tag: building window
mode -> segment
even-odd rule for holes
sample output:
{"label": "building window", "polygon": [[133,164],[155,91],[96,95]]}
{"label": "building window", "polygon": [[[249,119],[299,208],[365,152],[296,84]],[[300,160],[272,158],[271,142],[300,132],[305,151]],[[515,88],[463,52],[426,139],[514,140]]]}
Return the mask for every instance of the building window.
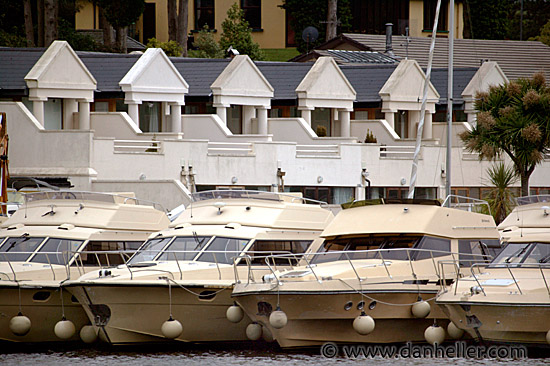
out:
{"label": "building window", "polygon": [[156,4],[152,3],[145,3],[145,9],[143,15],[143,43],[146,44],[150,38],[156,38]]}
{"label": "building window", "polygon": [[139,105],[139,126],[142,132],[161,132],[161,102],[144,102]]}
{"label": "building window", "polygon": [[227,112],[227,126],[233,134],[242,134],[242,105],[231,105]]}
{"label": "building window", "polygon": [[[423,25],[424,31],[430,31],[433,29],[435,14],[436,12],[437,0],[424,0],[423,4],[424,8],[424,20]],[[447,10],[448,6],[446,1],[442,1],[440,11],[437,31],[447,31]]]}
{"label": "building window", "polygon": [[377,34],[385,34],[385,23],[393,23],[393,34],[405,35],[405,28],[409,26],[409,0],[351,0],[350,3],[351,12],[353,15],[351,22],[351,31],[356,33]]}
{"label": "building window", "polygon": [[249,24],[250,28],[255,29],[261,29],[261,0],[241,0],[241,9],[243,10],[245,19]]}
{"label": "building window", "polygon": [[312,128],[316,133],[320,137],[324,137],[331,136],[332,128],[332,113],[330,108],[315,108],[311,113],[311,124]]}
{"label": "building window", "polygon": [[195,0],[195,29],[200,30],[205,26],[203,25],[208,25],[209,29],[215,29],[215,19],[214,0]]}

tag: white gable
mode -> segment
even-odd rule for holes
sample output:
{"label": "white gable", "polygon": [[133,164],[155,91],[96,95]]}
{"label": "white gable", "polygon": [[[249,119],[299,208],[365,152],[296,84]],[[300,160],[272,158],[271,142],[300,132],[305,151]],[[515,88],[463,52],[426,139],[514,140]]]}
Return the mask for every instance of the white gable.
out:
{"label": "white gable", "polygon": [[44,53],[25,77],[29,92],[30,97],[51,98],[69,98],[93,100],[93,93],[96,88],[97,82],[93,76],[66,41],[54,41]]}
{"label": "white gable", "polygon": [[[383,86],[379,92],[384,104],[383,108],[387,110],[419,110],[423,96],[425,76],[423,71],[415,60],[402,60]],[[427,94],[428,109],[433,112],[435,111],[435,103],[438,102],[440,95],[430,81]]]}
{"label": "white gable", "polygon": [[184,105],[184,95],[188,92],[189,87],[187,83],[163,51],[161,48],[149,48],[138,60],[119,83],[122,89],[126,93],[125,99],[128,101],[134,101],[140,103],[144,101],[160,101]]}
{"label": "white gable", "polygon": [[296,89],[300,107],[305,107],[309,109],[317,107],[330,108],[338,108],[342,109],[353,110],[353,103],[356,98],[356,92],[351,84],[340,69],[332,57],[320,57],[315,63],[298,86]]}
{"label": "white gable", "polygon": [[228,65],[213,83],[211,86],[214,98],[214,106],[222,106],[227,107],[232,104],[242,105],[261,106],[269,107],[274,94],[274,89],[254,63],[247,55],[237,55]]}
{"label": "white gable", "polygon": [[475,74],[462,92],[462,96],[466,99],[475,98],[476,92],[488,91],[491,85],[500,85],[508,82],[508,79],[502,70],[498,65],[497,62],[491,61],[493,62],[484,62]]}

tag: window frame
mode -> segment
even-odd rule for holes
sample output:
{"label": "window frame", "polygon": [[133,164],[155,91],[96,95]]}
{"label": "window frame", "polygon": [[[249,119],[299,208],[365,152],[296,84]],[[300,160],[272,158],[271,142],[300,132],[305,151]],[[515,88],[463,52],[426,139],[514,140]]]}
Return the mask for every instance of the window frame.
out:
{"label": "window frame", "polygon": [[[243,11],[244,15],[244,19],[249,23],[250,28],[254,31],[263,31],[262,26],[262,0],[242,0],[240,2],[240,6]],[[258,22],[259,24],[254,23],[250,21],[248,13],[252,11],[260,14],[254,14],[260,17],[258,19],[254,18],[253,20]],[[257,5],[252,5],[246,3],[252,2],[257,1]]]}
{"label": "window frame", "polygon": [[[215,22],[216,18],[215,5],[215,0],[212,0],[212,5],[201,5],[202,0],[194,0],[194,25],[195,31],[201,31],[205,24],[209,25],[208,26],[209,30],[213,31],[217,30],[215,28],[216,23]],[[200,11],[211,11],[212,15],[211,14],[211,19],[212,25],[207,22],[199,26]]]}

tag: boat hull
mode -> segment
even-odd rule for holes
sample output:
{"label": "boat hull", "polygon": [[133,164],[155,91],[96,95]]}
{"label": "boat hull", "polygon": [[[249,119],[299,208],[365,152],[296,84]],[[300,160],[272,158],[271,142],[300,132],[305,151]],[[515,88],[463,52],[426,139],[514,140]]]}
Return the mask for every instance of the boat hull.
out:
{"label": "boat hull", "polygon": [[[274,292],[247,293],[246,296],[235,296],[236,300],[246,311],[253,321],[266,326],[271,332],[281,347],[285,348],[318,346],[327,342],[346,343],[380,343],[425,342],[424,331],[436,321],[438,325],[447,327],[448,321],[446,315],[432,303],[436,293],[436,289],[432,291],[418,292],[393,292],[387,291],[363,292],[364,297],[356,292],[338,292],[310,293],[302,292],[286,293],[282,291],[278,294]],[[375,320],[375,330],[367,335],[361,335],[353,329],[353,320],[361,314],[360,302],[364,302],[364,312]],[[430,299],[431,310],[428,316],[420,319],[413,316],[410,305],[402,306],[390,305],[386,304],[411,304],[416,302],[419,295],[425,299]],[[269,312],[276,309],[278,301],[281,309],[287,316],[288,322],[282,329],[276,329],[269,324]]]}
{"label": "boat hull", "polygon": [[547,345],[546,335],[550,328],[550,304],[518,303],[503,304],[495,303],[463,302],[457,302],[447,303],[438,303],[448,315],[451,321],[467,332],[474,338],[488,342],[503,343],[518,343],[538,345]]}
{"label": "boat hull", "polygon": [[[79,332],[82,327],[90,323],[85,311],[72,295],[66,291],[60,292],[60,287],[33,287],[29,288],[23,287],[19,290],[16,286],[0,286],[0,339],[4,341],[17,342],[68,342],[80,340]],[[11,319],[20,312],[31,320],[31,329],[25,336],[18,336],[12,333],[9,326]],[[76,333],[68,339],[59,339],[54,332],[54,326],[62,319],[63,315],[75,325]],[[61,295],[64,299],[62,307]]]}
{"label": "boat hull", "polygon": [[135,285],[87,285],[71,286],[67,289],[78,298],[98,332],[101,339],[114,345],[173,341],[164,337],[161,329],[162,325],[171,316],[182,324],[184,332],[174,341],[189,342],[222,342],[246,340],[246,326],[251,322],[246,316],[238,323],[231,323],[226,317],[226,311],[233,303],[231,296],[232,287],[200,286],[188,286],[184,289],[174,284],[171,288],[171,308],[169,289],[168,285],[143,286]]}

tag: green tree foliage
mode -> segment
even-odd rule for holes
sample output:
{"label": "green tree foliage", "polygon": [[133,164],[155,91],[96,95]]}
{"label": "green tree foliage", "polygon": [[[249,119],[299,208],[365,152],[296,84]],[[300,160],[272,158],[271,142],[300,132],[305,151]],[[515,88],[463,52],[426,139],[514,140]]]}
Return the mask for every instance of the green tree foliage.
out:
{"label": "green tree foliage", "polygon": [[145,0],[120,0],[116,1],[108,0],[99,0],[98,3],[105,13],[105,15],[110,24],[115,28],[123,28],[129,26],[139,19],[145,8]]}
{"label": "green tree foliage", "polygon": [[530,38],[529,40],[539,41],[546,44],[546,45],[550,46],[550,21],[548,21],[541,29],[540,35]]}
{"label": "green tree foliage", "polygon": [[190,57],[205,58],[224,58],[224,53],[219,44],[215,40],[212,33],[209,29],[206,23],[203,28],[200,32],[195,35],[193,45],[197,49],[190,51]]}
{"label": "green tree foliage", "polygon": [[[542,27],[547,23],[550,18],[550,0],[523,0],[523,40],[538,36],[540,33]],[[510,23],[508,27],[507,37],[508,39],[519,40],[520,38],[521,0],[514,0],[512,3],[511,10],[509,15]]]}
{"label": "green tree foliage", "polygon": [[508,215],[512,210],[515,204],[514,201],[514,196],[510,188],[517,182],[518,178],[513,167],[506,166],[502,161],[490,167],[487,171],[491,188],[488,193],[484,198],[489,204],[493,216],[497,225],[501,223]]}
{"label": "green tree foliage", "polygon": [[[299,52],[303,53],[308,51],[308,46],[310,50],[314,48],[325,41],[326,31],[326,24],[321,22],[326,22],[327,18],[328,6],[327,0],[312,0],[308,1],[298,0],[284,0],[283,6],[290,18],[290,25],[295,33],[295,41]],[[338,33],[349,31],[351,27],[351,17],[352,19],[350,4],[349,0],[338,0],[337,18],[339,22]],[[318,29],[319,33],[318,40],[312,43],[307,44],[302,38],[302,31],[310,25]]]}
{"label": "green tree foliage", "polygon": [[227,50],[231,46],[241,54],[247,54],[252,60],[262,60],[264,57],[260,49],[258,44],[253,41],[249,24],[244,18],[244,13],[237,3],[234,3],[227,12],[227,17],[222,23],[222,33],[220,39],[220,46],[223,51]]}
{"label": "green tree foliage", "polygon": [[98,46],[92,36],[80,33],[75,31],[74,28],[70,23],[63,19],[59,19],[59,34],[58,39],[62,40],[66,40],[71,46],[74,50],[81,51],[98,51]]}
{"label": "green tree foliage", "polygon": [[148,48],[160,48],[164,51],[167,56],[174,57],[180,57],[182,53],[182,47],[174,40],[165,42],[161,42],[154,38],[150,38],[146,46]]}
{"label": "green tree foliage", "polygon": [[476,98],[475,106],[478,111],[476,126],[470,131],[466,131],[460,135],[468,150],[479,153],[481,158],[492,160],[504,153],[510,157],[521,180],[522,195],[529,195],[528,187],[529,179],[535,168],[542,160],[550,145],[550,89],[546,85],[544,74],[537,73],[530,79],[520,79],[503,85],[491,87],[488,93],[479,93]]}
{"label": "green tree foliage", "polygon": [[491,39],[502,40],[507,36],[507,32],[510,22],[509,15],[512,10],[512,2],[505,0],[468,0],[464,2],[464,30],[463,37],[470,39]]}

